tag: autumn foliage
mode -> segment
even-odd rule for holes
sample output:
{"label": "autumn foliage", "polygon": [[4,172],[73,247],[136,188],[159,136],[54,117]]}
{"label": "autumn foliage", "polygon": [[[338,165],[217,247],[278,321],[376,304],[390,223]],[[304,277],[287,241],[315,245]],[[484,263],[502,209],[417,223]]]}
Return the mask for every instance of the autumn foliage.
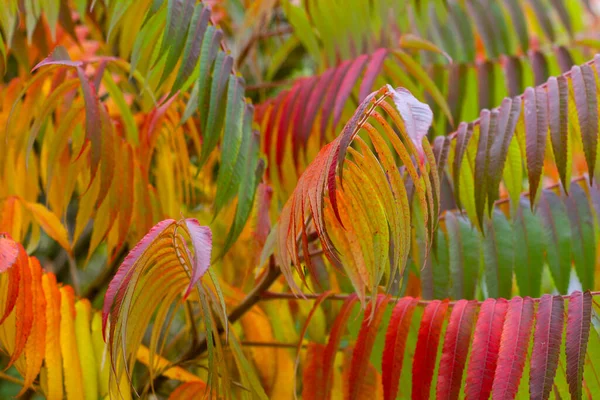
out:
{"label": "autumn foliage", "polygon": [[550,399],[600,397],[600,304],[600,189],[600,59],[595,4],[584,0],[432,0],[428,1],[296,0],[4,0],[0,6],[0,350],[0,397],[67,399],[149,398],[170,399],[222,398],[275,399]]}

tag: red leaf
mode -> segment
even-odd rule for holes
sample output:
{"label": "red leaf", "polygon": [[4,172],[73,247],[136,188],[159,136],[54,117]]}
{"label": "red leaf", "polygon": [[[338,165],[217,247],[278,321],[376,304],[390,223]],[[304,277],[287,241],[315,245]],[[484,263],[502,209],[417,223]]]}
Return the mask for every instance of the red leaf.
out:
{"label": "red leaf", "polygon": [[492,389],[492,384],[497,363],[502,330],[508,306],[508,302],[504,299],[488,299],[483,302],[480,308],[478,319],[476,324],[471,354],[467,371],[465,394],[467,400],[472,399],[488,399]]}
{"label": "red leaf", "polygon": [[313,126],[317,114],[321,107],[324,97],[332,82],[332,75],[336,72],[336,68],[330,68],[321,75],[318,80],[303,110],[302,114],[303,118],[303,122],[302,129],[299,133],[304,140],[307,140],[310,134],[313,130]]}
{"label": "red leaf", "polygon": [[394,308],[386,334],[385,344],[383,352],[382,363],[382,378],[384,394],[384,399],[389,400],[396,399],[403,361],[406,342],[412,318],[413,313],[418,301],[411,297],[404,297],[399,300]]}
{"label": "red leaf", "polygon": [[548,399],[552,386],[558,365],[560,348],[562,340],[562,336],[564,319],[564,304],[562,296],[552,296],[546,293],[540,300],[537,313],[530,373],[530,395],[532,399]]}
{"label": "red leaf", "polygon": [[446,332],[444,342],[439,368],[437,386],[437,399],[458,399],[460,392],[463,372],[468,352],[474,317],[477,305],[476,301],[459,300],[454,306],[450,318]]}
{"label": "red leaf", "polygon": [[591,317],[592,297],[589,291],[582,293],[578,291],[571,294],[569,298],[568,313],[566,332],[566,353],[567,363],[566,372],[569,389],[572,398],[576,399],[580,399],[582,395],[582,391],[583,369],[591,325]]}
{"label": "red leaf", "polygon": [[363,101],[366,96],[371,92],[373,84],[375,80],[379,74],[384,61],[388,54],[388,50],[385,48],[380,48],[373,52],[369,61],[362,81],[360,86],[359,93],[359,102]]}
{"label": "red leaf", "polygon": [[503,329],[498,358],[497,370],[494,379],[492,389],[492,397],[500,399],[515,398],[527,356],[527,350],[534,319],[534,304],[532,299],[528,297],[523,298],[519,297],[515,297],[509,301],[508,309]]}
{"label": "red leaf", "polygon": [[8,368],[19,358],[23,351],[32,329],[33,323],[33,305],[32,282],[32,277],[28,257],[23,247],[19,244],[19,251],[18,264],[21,274],[15,311],[16,321],[16,328],[14,348],[11,358],[6,368]]}
{"label": "red leaf", "polygon": [[325,347],[326,346],[318,343],[309,343],[306,353],[305,360],[305,364],[303,368],[303,381],[302,399],[322,399],[324,395],[322,391],[323,387],[323,358]]}
{"label": "red leaf", "polygon": [[[301,148],[306,148],[308,137],[300,137],[304,115],[304,110],[303,106],[307,103],[310,94],[318,79],[316,78],[311,78],[304,82],[295,102],[294,111],[292,118],[292,128],[294,133],[292,137],[292,148],[295,165],[298,165],[300,152]],[[289,125],[285,128],[289,129]]]}
{"label": "red leaf", "polygon": [[334,107],[334,101],[337,91],[341,84],[344,77],[352,64],[351,60],[345,61],[336,68],[334,75],[331,79],[330,90],[327,91],[322,108],[321,115],[321,124],[320,126],[321,140],[325,142],[326,134],[326,129],[328,125],[330,117]]}
{"label": "red leaf", "polygon": [[328,399],[330,398],[333,381],[333,370],[335,358],[341,338],[346,328],[346,325],[352,309],[358,299],[357,295],[352,293],[344,303],[337,316],[332,327],[327,345],[323,353],[323,378],[324,386],[319,393],[320,394],[319,399]]}
{"label": "red leaf", "polygon": [[[302,345],[304,338],[310,322],[316,311],[322,303],[326,298],[334,293],[330,291],[326,291],[319,296],[315,301],[311,309],[308,314],[304,323],[301,330],[296,350],[297,356],[295,361],[294,370],[294,378],[296,375],[297,369],[299,364]],[[316,381],[317,377],[313,377],[316,379],[312,383],[312,387],[311,391],[319,391],[323,386],[323,381]],[[307,373],[306,369],[310,367],[305,365],[304,370],[304,375],[308,374]],[[319,363],[322,364],[322,355],[321,355]],[[317,397],[307,397],[310,398],[319,398]],[[320,373],[322,375],[322,367]],[[308,353],[306,357],[309,357]],[[296,387],[295,383],[293,387]],[[303,392],[305,389],[303,387]],[[323,348],[326,346],[322,346]],[[310,352],[310,346],[309,349]]]}
{"label": "red leaf", "polygon": [[377,335],[378,329],[389,301],[389,296],[379,295],[375,304],[375,311],[372,311],[373,303],[369,303],[365,311],[361,327],[353,353],[349,376],[349,399],[358,399],[361,392],[364,378],[367,374],[371,352]]}
{"label": "red leaf", "polygon": [[419,330],[418,337],[413,364],[412,389],[412,399],[429,399],[431,383],[436,362],[439,340],[443,323],[448,306],[448,300],[435,300],[428,304],[424,311]]}
{"label": "red leaf", "polygon": [[355,85],[359,76],[362,72],[368,60],[368,55],[361,55],[353,61],[339,87],[336,89],[337,95],[335,99],[333,114],[333,128],[336,127],[340,120],[343,108]]}
{"label": "red leaf", "polygon": [[[298,92],[307,81],[301,81],[292,88],[285,97],[283,101],[283,106],[281,110],[281,117],[279,118],[279,122],[277,130],[277,135],[275,159],[278,166],[280,166],[283,162],[285,151],[287,135],[291,128],[291,115],[295,105],[298,100]],[[297,132],[295,132],[294,141],[297,134]],[[267,154],[270,154],[270,147],[269,149]]]}

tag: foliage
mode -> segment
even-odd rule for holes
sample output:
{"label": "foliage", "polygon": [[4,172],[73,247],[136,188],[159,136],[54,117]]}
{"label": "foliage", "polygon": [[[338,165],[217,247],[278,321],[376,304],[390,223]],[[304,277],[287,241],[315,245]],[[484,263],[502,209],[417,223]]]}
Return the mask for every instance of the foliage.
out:
{"label": "foliage", "polygon": [[39,393],[51,399],[148,397],[165,398],[414,398],[596,398],[600,393],[597,366],[600,344],[598,257],[600,235],[599,146],[600,44],[596,37],[597,17],[589,1],[365,0],[136,0],[6,0],[0,7],[0,329],[2,396]]}

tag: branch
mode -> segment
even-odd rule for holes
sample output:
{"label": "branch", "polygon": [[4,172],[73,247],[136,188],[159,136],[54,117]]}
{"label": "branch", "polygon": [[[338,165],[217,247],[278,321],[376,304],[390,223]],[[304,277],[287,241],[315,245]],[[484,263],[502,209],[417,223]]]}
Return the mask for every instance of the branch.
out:
{"label": "branch", "polygon": [[[320,298],[322,294],[305,293],[297,295],[293,293],[286,293],[265,291],[261,296],[261,300],[267,301],[268,300],[277,300],[281,299],[288,300],[314,300]],[[352,295],[350,294],[337,294],[328,296],[325,300],[330,300],[345,301]],[[436,300],[419,300],[418,305],[426,305]],[[600,296],[600,291],[591,291],[591,296]],[[452,306],[459,300],[449,301],[449,306]],[[569,299],[571,295],[562,295],[563,299]],[[534,298],[533,302],[539,302],[540,298]],[[479,305],[483,304],[483,301],[478,301]]]}

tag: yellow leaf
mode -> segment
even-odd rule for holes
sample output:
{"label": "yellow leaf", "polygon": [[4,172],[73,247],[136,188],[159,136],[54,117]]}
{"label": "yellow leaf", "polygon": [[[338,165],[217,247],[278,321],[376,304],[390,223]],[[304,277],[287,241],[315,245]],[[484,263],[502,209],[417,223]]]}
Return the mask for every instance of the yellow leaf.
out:
{"label": "yellow leaf", "polygon": [[60,287],[61,301],[60,342],[63,358],[64,382],[68,400],[72,400],[79,399],[84,400],[83,378],[78,350],[74,345],[73,340],[75,336],[75,318],[74,296],[73,289],[69,286]]}
{"label": "yellow leaf", "polygon": [[68,238],[67,232],[65,228],[61,223],[58,217],[44,206],[41,204],[22,201],[24,205],[32,214],[37,223],[41,226],[48,235],[57,242],[70,254],[72,254],[72,250]]}
{"label": "yellow leaf", "polygon": [[98,363],[95,357],[90,330],[91,305],[87,299],[81,299],[75,304],[76,314],[75,323],[75,327],[77,346],[80,358],[80,362],[86,399],[95,399],[98,395],[98,378],[97,373]]}

